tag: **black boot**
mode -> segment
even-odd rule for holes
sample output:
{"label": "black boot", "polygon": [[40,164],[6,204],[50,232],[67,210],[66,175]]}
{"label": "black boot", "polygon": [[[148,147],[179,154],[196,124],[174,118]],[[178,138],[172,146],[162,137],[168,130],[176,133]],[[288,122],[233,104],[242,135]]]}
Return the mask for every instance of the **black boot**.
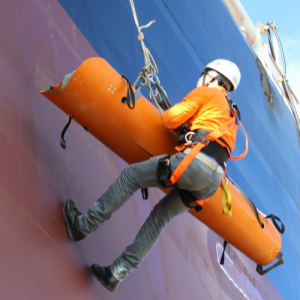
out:
{"label": "black boot", "polygon": [[65,223],[67,228],[67,232],[70,238],[73,242],[76,242],[81,240],[86,237],[85,236],[80,230],[78,224],[78,217],[82,214],[75,206],[75,202],[72,200],[68,200],[64,203],[63,208],[63,215]]}
{"label": "black boot", "polygon": [[117,288],[120,282],[113,276],[111,272],[110,267],[102,267],[97,264],[93,264],[90,269],[92,271],[91,272],[96,279],[101,282],[102,285],[112,292]]}

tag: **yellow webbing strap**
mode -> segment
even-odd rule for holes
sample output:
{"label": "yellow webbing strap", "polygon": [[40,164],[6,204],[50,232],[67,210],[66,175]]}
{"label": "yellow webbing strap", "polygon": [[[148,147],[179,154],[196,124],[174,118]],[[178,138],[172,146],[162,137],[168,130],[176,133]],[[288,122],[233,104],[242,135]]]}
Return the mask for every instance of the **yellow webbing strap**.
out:
{"label": "yellow webbing strap", "polygon": [[222,198],[222,206],[223,214],[226,216],[232,216],[232,198],[231,191],[230,191],[225,179],[225,181],[221,184]]}

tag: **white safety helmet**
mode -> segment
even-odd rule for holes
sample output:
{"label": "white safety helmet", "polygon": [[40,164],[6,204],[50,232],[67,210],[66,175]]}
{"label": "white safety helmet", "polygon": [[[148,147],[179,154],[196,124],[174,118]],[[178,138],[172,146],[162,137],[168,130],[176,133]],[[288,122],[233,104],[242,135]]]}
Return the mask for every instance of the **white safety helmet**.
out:
{"label": "white safety helmet", "polygon": [[232,85],[232,89],[229,91],[233,91],[236,90],[241,78],[241,74],[236,64],[228,60],[222,59],[218,59],[213,61],[204,67],[204,73],[206,69],[210,69],[214,70],[221,74],[225,77],[230,81]]}

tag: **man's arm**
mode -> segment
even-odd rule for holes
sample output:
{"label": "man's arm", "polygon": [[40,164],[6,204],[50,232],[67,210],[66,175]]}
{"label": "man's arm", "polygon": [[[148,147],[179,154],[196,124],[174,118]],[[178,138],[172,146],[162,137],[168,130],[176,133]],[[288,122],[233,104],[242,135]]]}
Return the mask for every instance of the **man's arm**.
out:
{"label": "man's arm", "polygon": [[181,125],[186,122],[197,113],[200,108],[202,104],[204,94],[200,87],[191,92],[185,97],[183,98],[182,102],[175,105],[169,109],[164,113],[162,122],[164,127],[170,129],[176,129]]}

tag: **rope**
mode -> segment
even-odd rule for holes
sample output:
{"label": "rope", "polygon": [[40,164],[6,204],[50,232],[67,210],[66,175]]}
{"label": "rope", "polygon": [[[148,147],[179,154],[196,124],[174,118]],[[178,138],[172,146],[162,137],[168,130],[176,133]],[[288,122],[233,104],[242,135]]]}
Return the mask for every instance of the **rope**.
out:
{"label": "rope", "polygon": [[[153,57],[150,52],[148,48],[145,45],[143,39],[144,41],[144,35],[141,30],[142,29],[150,27],[150,26],[157,21],[153,20],[146,25],[142,26],[139,26],[139,24],[133,0],[129,0],[132,10],[135,22],[137,27],[138,33],[138,42],[140,42],[142,47],[142,50],[144,54],[145,66],[148,70],[152,69],[153,71],[152,79],[157,72],[158,74],[158,69]],[[153,62],[154,66],[153,68],[153,66],[151,62]]]}
{"label": "rope", "polygon": [[156,21],[154,20],[153,20],[146,25],[142,26],[139,25],[138,19],[135,8],[133,0],[129,0],[132,9],[133,15],[136,25],[138,32],[138,40],[141,44],[144,57],[145,66],[142,68],[142,72],[139,73],[138,77],[133,86],[135,88],[140,79],[144,81],[144,86],[146,86],[149,88],[150,94],[158,109],[161,115],[163,115],[164,111],[163,110],[158,103],[155,95],[152,89],[151,85],[151,81],[153,81],[153,77],[158,73],[158,69],[154,59],[149,50],[145,45],[144,40],[144,35],[141,30],[149,27]]}
{"label": "rope", "polygon": [[[278,27],[272,22],[268,22],[267,24],[273,31],[273,33],[275,36],[279,45],[282,60],[283,64],[283,70],[282,74],[283,82],[283,86],[287,99],[288,99],[291,106],[292,113],[293,113],[296,125],[298,130],[298,134],[300,134],[300,121],[299,116],[297,110],[295,106],[294,100],[291,94],[287,83],[286,76],[286,66],[285,57],[281,42],[278,34],[276,28]],[[272,42],[273,41],[269,42],[272,43]]]}

